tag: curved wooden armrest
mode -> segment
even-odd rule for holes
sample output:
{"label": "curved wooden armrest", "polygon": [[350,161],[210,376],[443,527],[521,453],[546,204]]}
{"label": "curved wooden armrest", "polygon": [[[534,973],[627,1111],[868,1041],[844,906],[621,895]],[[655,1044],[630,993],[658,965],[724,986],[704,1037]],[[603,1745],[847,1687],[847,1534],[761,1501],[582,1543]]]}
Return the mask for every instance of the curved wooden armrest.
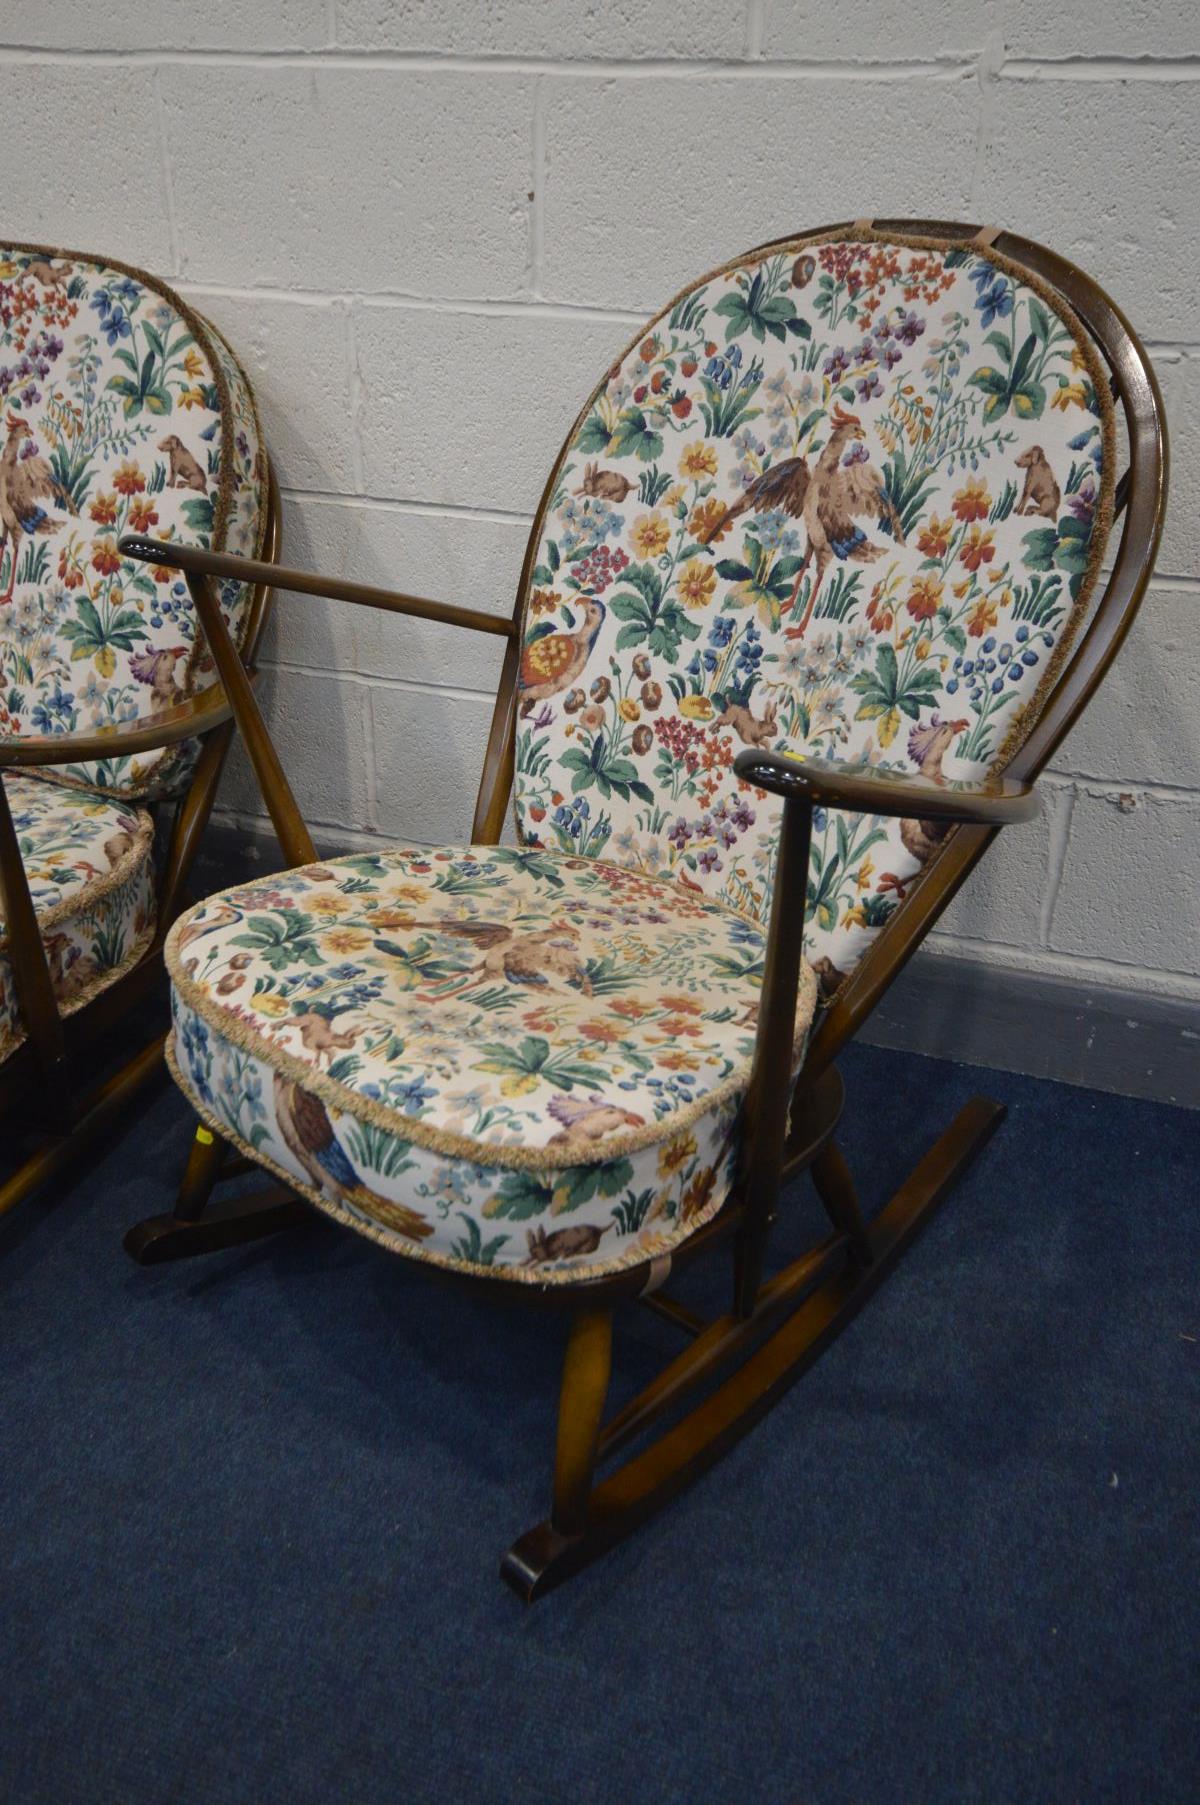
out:
{"label": "curved wooden armrest", "polygon": [[222,687],[216,683],[200,693],[154,715],[82,733],[19,736],[0,740],[0,768],[61,764],[113,757],[126,757],[144,751],[162,748],[207,732],[231,719],[234,713]]}
{"label": "curved wooden armrest", "polygon": [[946,778],[940,781],[882,769],[863,763],[839,763],[793,754],[746,749],[734,760],[734,771],[740,779],[789,800],[807,799],[812,805],[894,817],[933,819],[964,823],[1003,825],[1028,820],[1038,813],[1040,801],[1031,784],[998,776],[960,781]]}
{"label": "curved wooden armrest", "polygon": [[512,639],[516,629],[512,619],[389,590],[308,573],[255,560],[211,552],[192,546],[159,541],[142,535],[123,535],[117,546],[124,556],[204,577],[235,580],[334,599],[396,613],[438,621]]}

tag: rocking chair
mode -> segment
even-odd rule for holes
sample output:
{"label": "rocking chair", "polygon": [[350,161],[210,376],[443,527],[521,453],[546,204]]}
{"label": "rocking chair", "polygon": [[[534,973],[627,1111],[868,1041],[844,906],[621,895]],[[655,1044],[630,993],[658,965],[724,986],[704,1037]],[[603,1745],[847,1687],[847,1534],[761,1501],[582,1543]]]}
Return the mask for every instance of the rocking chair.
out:
{"label": "rocking chair", "polygon": [[[834,1060],[995,838],[1034,812],[1033,782],[1091,696],[1127,633],[1150,574],[1163,518],[1167,454],[1161,400],[1146,356],[1116,306],[1078,268],[1023,236],[899,219],[828,227],[756,249],[683,291],[618,356],[573,425],[538,506],[512,619],[130,536],[124,553],[182,570],[292,871],[230,889],[184,914],[166,941],[174,1007],[171,1070],[202,1120],[175,1212],[131,1229],[126,1246],[145,1263],[211,1250],[281,1227],[308,1203],[412,1260],[569,1314],[550,1513],[503,1556],[503,1577],[529,1600],[592,1560],[708,1466],[774,1403],[868,1299],[1002,1120],[1003,1105],[980,1097],[961,1111],[873,1220],[865,1220],[836,1134],[844,1095]],[[319,860],[293,799],[211,587],[236,577],[501,635],[507,646],[469,850],[399,848]],[[605,1424],[614,1307],[630,1298],[670,1318],[690,1344]],[[782,1185],[809,1171],[831,1228],[805,1255],[768,1276],[767,1247]],[[671,1274],[721,1244],[733,1252],[729,1313],[704,1322],[664,1289]],[[273,1191],[206,1208],[229,1146],[275,1176]],[[1128,435],[1129,469],[1118,481],[1116,400]],[[1110,574],[1098,580],[1111,522],[1124,515]],[[599,1479],[596,1468],[638,1440],[642,1448]],[[511,790],[517,845],[499,845]]]}
{"label": "rocking chair", "polygon": [[[257,570],[276,555],[276,505],[248,382],[224,340],[164,284],[122,263],[24,244],[0,249],[0,755],[0,1217],[77,1155],[161,1068],[162,1034],[114,1069],[103,1040],[163,978],[160,950],[181,907],[233,732],[232,713],[195,625],[187,586],[169,563],[147,569],[120,556],[116,536],[130,527],[163,531],[173,544],[255,554]],[[267,612],[268,583],[240,565],[218,600],[230,644],[251,667]]]}

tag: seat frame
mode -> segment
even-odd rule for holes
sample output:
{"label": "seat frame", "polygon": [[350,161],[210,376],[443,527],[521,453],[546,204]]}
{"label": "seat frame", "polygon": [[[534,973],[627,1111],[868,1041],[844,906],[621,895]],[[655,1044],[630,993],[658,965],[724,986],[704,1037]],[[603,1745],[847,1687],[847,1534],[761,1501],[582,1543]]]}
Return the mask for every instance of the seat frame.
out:
{"label": "seat frame", "polygon": [[[873,1219],[866,1220],[836,1135],[844,1093],[834,1062],[1006,823],[1026,819],[1036,806],[1032,784],[1087,705],[1128,633],[1152,571],[1165,509],[1168,455],[1161,395],[1147,356],[1121,311],[1094,281],[1061,256],[1023,236],[954,222],[891,219],[869,222],[873,231],[988,244],[1064,297],[1097,345],[1126,424],[1130,461],[1114,492],[1121,533],[1104,588],[1040,712],[1000,777],[932,793],[925,782],[746,750],[735,763],[738,775],[783,799],[783,818],[739,1179],[720,1213],[669,1256],[571,1284],[508,1286],[508,1294],[569,1313],[549,1517],[516,1540],[501,1561],[502,1576],[525,1600],[536,1598],[621,1538],[712,1463],[777,1401],[865,1303],[1002,1120],[1004,1105],[981,1096],[964,1107]],[[789,1081],[812,809],[817,804],[891,815],[937,815],[957,825],[832,1000],[814,1032],[798,1079]],[[472,844],[498,843],[512,786],[523,603],[536,555],[548,484],[530,538],[513,613],[507,619],[340,580],[250,566],[252,580],[274,579],[288,589],[504,636],[506,649],[473,820]],[[301,866],[317,856],[217,607],[211,579],[247,572],[246,561],[128,537],[125,553],[174,564],[184,572],[287,861]],[[237,1244],[301,1218],[307,1208],[280,1186],[206,1211],[213,1186],[234,1167],[218,1138],[199,1130],[175,1211],[131,1229],[126,1245],[135,1258],[150,1263]],[[615,1305],[635,1297],[677,1326],[689,1343],[638,1396],[605,1422]],[[765,1281],[764,1256],[781,1186],[808,1171],[830,1220],[830,1234]],[[662,1289],[668,1275],[721,1243],[732,1248],[732,1301],[728,1313],[706,1323]],[[671,1423],[603,1479],[596,1468],[665,1418]],[[804,232],[806,239],[847,231],[850,221]],[[499,1283],[483,1274],[443,1274],[453,1282]],[[760,256],[793,241],[791,234],[747,254]]]}
{"label": "seat frame", "polygon": [[[81,1087],[80,1074],[90,1073],[98,1045],[129,1012],[163,985],[162,947],[172,923],[191,900],[187,885],[212,809],[235,727],[233,709],[219,683],[169,709],[118,727],[86,733],[21,737],[0,741],[0,773],[152,751],[194,738],[201,740],[201,752],[187,789],[177,798],[156,799],[144,805],[171,817],[165,858],[156,881],[157,920],[153,938],[131,969],[77,1010],[61,1016],[7,797],[0,782],[0,881],[17,1003],[27,1037],[0,1065],[0,1125],[22,1117],[31,1125],[14,1167],[0,1171],[0,1219],[82,1153],[146,1084],[160,1077],[165,1035],[160,1033],[98,1083]],[[251,675],[271,605],[270,575],[252,576],[241,658]],[[262,571],[274,563],[279,551],[279,503],[269,462]]]}

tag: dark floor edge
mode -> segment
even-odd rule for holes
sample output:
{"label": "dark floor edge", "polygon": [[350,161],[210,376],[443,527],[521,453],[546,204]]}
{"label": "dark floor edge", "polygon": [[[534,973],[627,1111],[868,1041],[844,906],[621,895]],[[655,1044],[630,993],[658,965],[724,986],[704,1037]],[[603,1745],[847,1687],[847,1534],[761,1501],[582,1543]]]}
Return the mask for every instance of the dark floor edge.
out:
{"label": "dark floor edge", "polygon": [[[1147,994],[1133,989],[1003,968],[967,958],[926,952],[918,954],[895,982],[861,1034],[865,1042],[1191,1108],[1200,1108],[1200,1009],[1193,1001]],[[195,889],[198,895],[281,868],[283,862],[273,836],[214,821],[196,870]],[[321,856],[334,856],[338,848],[322,843]]]}
{"label": "dark floor edge", "polygon": [[977,960],[925,952],[916,956],[892,987],[860,1034],[866,1042],[1192,1108],[1200,1108],[1200,1009],[1190,1000],[1152,995],[1125,988],[991,966]]}

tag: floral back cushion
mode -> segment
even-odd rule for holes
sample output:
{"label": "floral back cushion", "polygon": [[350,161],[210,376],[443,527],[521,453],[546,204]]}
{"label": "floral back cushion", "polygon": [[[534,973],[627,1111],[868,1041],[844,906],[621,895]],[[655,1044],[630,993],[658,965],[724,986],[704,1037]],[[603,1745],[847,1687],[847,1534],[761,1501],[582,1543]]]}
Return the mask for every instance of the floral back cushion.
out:
{"label": "floral back cushion", "polygon": [[[593,394],[561,456],[541,512],[525,614],[517,747],[517,819],[522,842],[612,859],[699,888],[759,917],[766,911],[780,808],[735,779],[729,767],[743,746],[790,749],[960,779],[1003,763],[1029,727],[1088,602],[1112,505],[1111,408],[1103,371],[1082,329],[1057,301],[1001,259],[974,247],[850,237],[776,245],[704,279],[650,323]],[[828,990],[855,965],[940,842],[940,824],[818,812],[814,827],[807,949]]]}
{"label": "floral back cushion", "polygon": [[[24,246],[0,251],[0,735],[80,732],[153,715],[215,679],[179,572],[145,567],[121,558],[116,541],[129,530],[252,556],[261,546],[266,504],[266,475],[252,394],[225,342],[164,285],[136,271],[72,254]],[[140,757],[66,766],[47,775],[117,795],[153,795],[173,786],[187,765],[186,755],[154,752]],[[237,635],[249,590],[235,582],[223,586],[222,604]]]}

